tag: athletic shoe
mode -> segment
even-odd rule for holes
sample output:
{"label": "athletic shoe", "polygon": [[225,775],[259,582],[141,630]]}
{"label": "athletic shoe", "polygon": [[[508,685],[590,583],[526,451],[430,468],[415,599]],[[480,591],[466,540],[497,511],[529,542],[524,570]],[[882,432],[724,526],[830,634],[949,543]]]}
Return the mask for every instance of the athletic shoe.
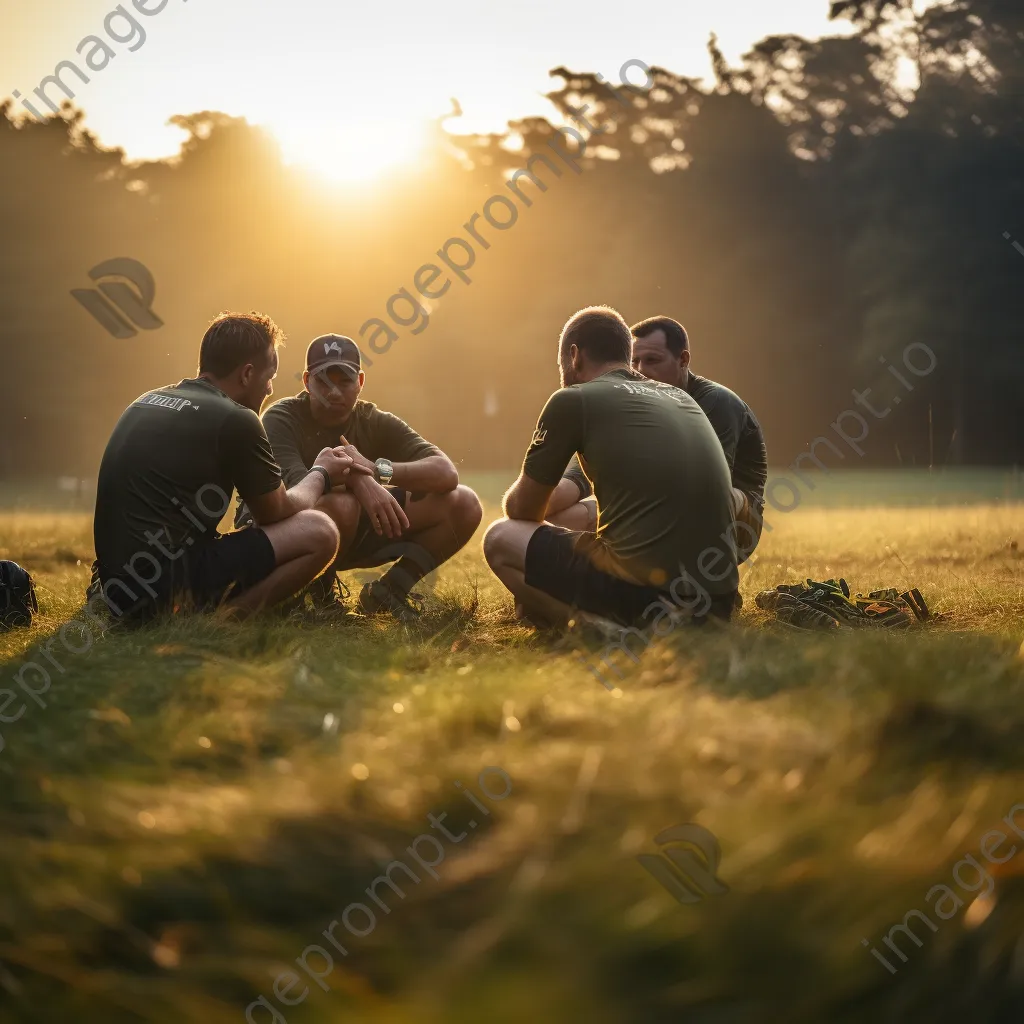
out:
{"label": "athletic shoe", "polygon": [[[832,629],[821,616],[832,619],[837,626],[848,628],[907,628],[916,619],[923,622],[929,616],[921,592],[914,590],[902,596],[894,589],[876,591],[866,596],[859,594],[851,595],[850,588],[844,579],[817,582],[809,579],[803,585],[780,585],[772,591],[763,591],[754,601],[761,608],[775,612],[778,620],[797,628],[810,629]],[[808,611],[801,611],[803,605]]]}
{"label": "athletic shoe", "polygon": [[831,614],[812,606],[780,587],[772,591],[765,591],[755,596],[755,604],[765,610],[773,611],[777,621],[789,627],[803,631],[822,631],[837,630],[841,628],[839,621]]}
{"label": "athletic shoe", "polygon": [[381,578],[366,583],[359,594],[358,604],[361,611],[369,617],[386,611],[400,621],[408,623],[417,621],[422,614],[423,608],[421,596],[417,594],[401,594],[394,592]]}
{"label": "athletic shoe", "polygon": [[341,581],[336,571],[329,569],[305,589],[311,600],[312,606],[315,611],[332,611],[347,612],[347,602],[351,595],[349,588]]}

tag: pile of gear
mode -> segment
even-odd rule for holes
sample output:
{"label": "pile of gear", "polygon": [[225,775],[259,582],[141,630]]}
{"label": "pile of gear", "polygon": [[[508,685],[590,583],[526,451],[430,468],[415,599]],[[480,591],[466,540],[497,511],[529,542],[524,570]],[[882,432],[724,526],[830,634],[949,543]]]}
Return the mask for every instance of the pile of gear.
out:
{"label": "pile of gear", "polygon": [[845,629],[886,628],[905,629],[918,622],[927,621],[931,616],[921,592],[915,588],[902,593],[896,588],[877,590],[866,595],[852,594],[845,579],[818,582],[808,579],[804,584],[780,585],[756,595],[755,604],[760,608],[773,613],[777,621],[791,628],[808,631],[832,631]]}

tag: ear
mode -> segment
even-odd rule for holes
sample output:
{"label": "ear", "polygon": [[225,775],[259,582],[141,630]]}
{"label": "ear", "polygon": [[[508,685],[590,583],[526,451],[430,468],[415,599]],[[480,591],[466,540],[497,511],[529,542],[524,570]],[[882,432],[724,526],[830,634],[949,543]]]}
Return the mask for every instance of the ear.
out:
{"label": "ear", "polygon": [[360,390],[363,388],[365,381],[365,371],[360,371],[357,379]]}
{"label": "ear", "polygon": [[308,390],[308,385],[310,374],[308,370],[304,370],[302,374],[302,382],[304,389]]}
{"label": "ear", "polygon": [[254,364],[248,363],[243,366],[239,375],[239,381],[244,386],[248,386],[254,377],[256,370]]}
{"label": "ear", "polygon": [[578,371],[582,364],[582,355],[580,350],[576,344],[571,344],[569,353],[571,366]]}
{"label": "ear", "polygon": [[685,349],[681,352],[680,359],[680,365],[681,369],[686,370],[690,364],[691,353],[689,349]]}

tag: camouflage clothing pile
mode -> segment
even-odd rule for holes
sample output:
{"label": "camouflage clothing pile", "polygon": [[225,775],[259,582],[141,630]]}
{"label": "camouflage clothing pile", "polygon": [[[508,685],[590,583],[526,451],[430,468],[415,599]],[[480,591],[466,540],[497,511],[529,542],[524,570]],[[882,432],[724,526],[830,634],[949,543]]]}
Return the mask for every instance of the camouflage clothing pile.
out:
{"label": "camouflage clothing pile", "polygon": [[808,579],[805,584],[781,585],[758,594],[754,601],[760,609],[773,612],[777,621],[795,629],[815,631],[868,628],[906,628],[931,617],[920,590],[914,589],[901,593],[895,588],[879,590],[866,595],[852,594],[845,579],[818,582]]}

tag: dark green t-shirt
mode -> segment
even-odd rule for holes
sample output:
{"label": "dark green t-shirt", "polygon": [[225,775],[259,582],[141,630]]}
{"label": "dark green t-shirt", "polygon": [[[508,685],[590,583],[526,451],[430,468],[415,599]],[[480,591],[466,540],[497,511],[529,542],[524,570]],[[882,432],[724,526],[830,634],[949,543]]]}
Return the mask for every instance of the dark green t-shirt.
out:
{"label": "dark green t-shirt", "polygon": [[137,552],[147,553],[163,564],[169,561],[158,545],[172,551],[213,536],[236,488],[243,498],[254,498],[276,489],[282,478],[258,414],[230,399],[206,380],[188,379],[141,396],[122,413],[104,452],[98,476],[93,539],[102,580],[123,573],[123,567]]}
{"label": "dark green t-shirt", "polygon": [[[313,419],[308,391],[297,396],[286,398],[267,409],[263,415],[263,422],[287,487],[293,486],[307,475],[316,458],[324,448],[338,446],[342,435],[365,457],[373,461],[382,458],[395,462],[412,462],[440,453],[439,449],[424,439],[398,416],[378,409],[374,403],[359,400],[345,423],[332,426],[322,426]],[[240,508],[239,519],[246,514]]]}
{"label": "dark green t-shirt", "polygon": [[734,592],[739,584],[735,556],[728,544],[731,517],[729,468],[714,429],[695,401],[683,391],[622,369],[609,372],[587,383],[565,388],[552,395],[542,413],[522,469],[525,475],[545,486],[556,486],[572,456],[577,453],[597,495],[599,512],[597,549],[599,567],[645,584],[666,587],[685,570],[712,595]]}
{"label": "dark green t-shirt", "polygon": [[[732,486],[746,493],[760,510],[764,507],[764,493],[768,472],[767,452],[762,429],[752,411],[740,397],[726,387],[690,372],[686,390],[706,414],[720,441],[731,473]],[[578,461],[575,457],[564,475],[576,484],[583,498],[592,494],[592,488]]]}
{"label": "dark green t-shirt", "polygon": [[718,383],[690,372],[686,390],[706,414],[722,445],[731,474],[733,486],[749,495],[760,508],[764,507],[764,493],[768,472],[767,452],[762,429],[752,411],[742,399],[729,389]]}

